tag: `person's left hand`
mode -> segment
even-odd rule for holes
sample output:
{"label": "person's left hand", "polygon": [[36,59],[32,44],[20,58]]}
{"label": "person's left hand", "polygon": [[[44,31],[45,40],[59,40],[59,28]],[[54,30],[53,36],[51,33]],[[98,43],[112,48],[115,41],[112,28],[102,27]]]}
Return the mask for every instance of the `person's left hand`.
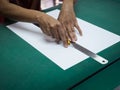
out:
{"label": "person's left hand", "polygon": [[[72,9],[68,8],[63,8],[60,13],[58,19],[62,25],[65,31],[66,35],[66,45],[68,40],[68,39],[73,42],[74,42],[78,39],[77,38],[75,31],[75,27],[79,32],[81,36],[82,34],[82,32],[77,22],[77,21],[73,8]],[[66,46],[68,46],[67,44]]]}

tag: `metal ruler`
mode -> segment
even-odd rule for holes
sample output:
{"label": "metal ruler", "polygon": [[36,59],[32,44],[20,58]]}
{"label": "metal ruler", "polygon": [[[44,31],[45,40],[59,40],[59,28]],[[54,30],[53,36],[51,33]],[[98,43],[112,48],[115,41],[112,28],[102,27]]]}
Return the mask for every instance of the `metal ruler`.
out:
{"label": "metal ruler", "polygon": [[102,64],[107,64],[108,62],[109,61],[104,58],[96,54],[89,50],[78,44],[74,42],[73,42],[71,43],[74,47],[75,48],[85,54],[89,56],[98,62]]}

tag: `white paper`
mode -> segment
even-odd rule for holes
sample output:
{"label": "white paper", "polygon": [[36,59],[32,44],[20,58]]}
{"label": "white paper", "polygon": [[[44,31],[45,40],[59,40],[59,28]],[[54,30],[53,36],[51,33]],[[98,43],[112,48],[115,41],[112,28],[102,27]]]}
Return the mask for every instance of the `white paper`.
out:
{"label": "white paper", "polygon": [[[54,42],[50,42],[45,39],[44,35],[38,27],[30,23],[18,22],[17,23],[7,26],[8,28],[19,36],[26,41],[35,48],[43,54],[60,67],[64,70],[65,70],[88,58],[88,56],[79,51],[75,49],[72,45],[67,48],[64,48],[62,44],[59,44],[59,45]],[[82,38],[77,32],[76,32],[78,40],[77,39],[77,43],[81,45],[95,53],[97,53],[103,50],[120,41],[120,36],[117,35],[92,24],[80,19],[77,19],[80,26],[82,30],[83,34]],[[48,14],[56,18],[57,18],[58,14],[59,14],[59,10],[55,10],[48,13]]]}

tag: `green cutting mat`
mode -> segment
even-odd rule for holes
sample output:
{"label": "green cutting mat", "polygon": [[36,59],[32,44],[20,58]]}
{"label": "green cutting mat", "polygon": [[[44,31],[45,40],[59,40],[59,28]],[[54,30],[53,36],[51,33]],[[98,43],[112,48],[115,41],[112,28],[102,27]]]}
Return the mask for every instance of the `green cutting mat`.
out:
{"label": "green cutting mat", "polygon": [[[77,83],[83,80],[88,77],[102,68],[104,68],[106,65],[102,65],[90,58],[66,70],[65,71],[60,68],[50,60],[35,49],[7,28],[3,25],[0,25],[0,90],[64,90],[68,89]],[[76,15],[80,18],[108,30],[120,35],[120,29],[119,31],[120,26],[120,22],[119,18],[120,14],[120,1],[116,0],[78,0],[75,7]],[[119,58],[120,58],[120,42],[110,47],[99,53],[97,53],[109,60],[109,62],[107,65]],[[54,8],[49,9],[51,10],[56,9]],[[56,8],[60,8],[60,6],[56,7]],[[45,10],[48,11],[50,10]]]}

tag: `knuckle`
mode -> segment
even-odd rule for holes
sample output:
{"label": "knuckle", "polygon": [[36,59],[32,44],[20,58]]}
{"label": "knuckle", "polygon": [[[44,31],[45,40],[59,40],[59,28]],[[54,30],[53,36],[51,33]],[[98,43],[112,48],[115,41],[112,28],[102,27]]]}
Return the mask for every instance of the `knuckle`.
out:
{"label": "knuckle", "polygon": [[59,27],[62,25],[59,23],[54,23],[50,25],[50,28],[54,28]]}
{"label": "knuckle", "polygon": [[56,27],[61,27],[61,24],[58,22],[56,25]]}
{"label": "knuckle", "polygon": [[51,24],[50,27],[50,28],[54,28],[55,26],[55,24]]}

